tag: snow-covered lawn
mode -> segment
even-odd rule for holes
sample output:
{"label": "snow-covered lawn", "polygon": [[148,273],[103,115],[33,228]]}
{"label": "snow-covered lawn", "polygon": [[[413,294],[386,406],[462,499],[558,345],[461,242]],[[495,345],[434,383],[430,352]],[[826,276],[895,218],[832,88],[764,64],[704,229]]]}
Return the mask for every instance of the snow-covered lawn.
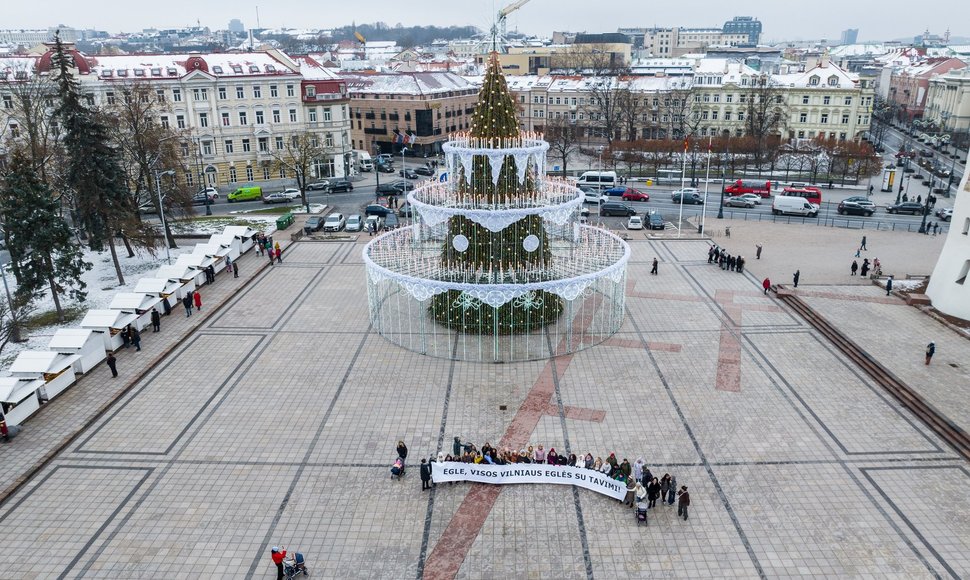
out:
{"label": "snow-covered lawn", "polygon": [[[166,264],[166,253],[164,247],[158,247],[154,257],[146,251],[137,251],[130,259],[123,244],[119,243],[116,248],[125,282],[124,286],[119,284],[109,251],[99,252],[85,251],[84,258],[93,268],[81,276],[86,285],[87,297],[83,304],[61,296],[62,307],[65,311],[81,309],[80,315],[73,321],[30,329],[23,332],[28,341],[21,343],[9,342],[0,354],[0,376],[8,374],[6,370],[19,353],[24,350],[46,349],[50,339],[59,327],[75,327],[88,309],[106,309],[117,292],[132,292],[139,279],[152,274],[161,266]],[[218,219],[205,219],[179,223],[190,227],[177,229],[176,233],[216,234],[222,232],[227,225],[245,225],[271,233],[275,228],[275,217],[249,216],[245,219],[228,216]],[[49,313],[53,319],[54,303],[48,291],[35,302],[33,317]],[[197,243],[205,243],[207,239],[191,240],[178,240],[180,248],[171,250],[172,263],[181,253],[191,253]],[[16,279],[7,268],[6,272],[11,294],[16,290]]]}

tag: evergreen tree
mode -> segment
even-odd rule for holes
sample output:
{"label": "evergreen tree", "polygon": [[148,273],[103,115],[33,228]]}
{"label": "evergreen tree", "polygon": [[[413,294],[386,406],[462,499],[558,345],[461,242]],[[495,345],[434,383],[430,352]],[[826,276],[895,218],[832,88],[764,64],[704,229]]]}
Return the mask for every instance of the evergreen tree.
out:
{"label": "evergreen tree", "polygon": [[106,244],[111,253],[119,284],[125,284],[114,243],[114,235],[134,213],[131,200],[127,193],[126,176],[120,161],[120,154],[110,146],[111,139],[106,125],[99,120],[96,114],[83,104],[78,84],[71,71],[73,64],[57,34],[52,62],[56,72],[61,103],[56,113],[63,126],[63,143],[67,156],[65,182],[74,192],[76,222],[87,233],[90,249],[103,252]]}
{"label": "evergreen tree", "polygon": [[82,250],[76,243],[69,226],[62,218],[57,204],[46,186],[37,176],[28,157],[19,152],[14,155],[0,191],[0,205],[13,272],[18,282],[17,299],[25,303],[35,299],[47,289],[51,292],[59,322],[65,320],[60,298],[63,294],[77,301],[84,301],[86,297],[85,285],[80,276],[92,267],[83,258]]}
{"label": "evergreen tree", "polygon": [[[478,271],[477,283],[506,284],[541,281],[552,256],[542,218],[536,214],[521,219],[499,232],[494,232],[462,216],[451,217],[442,256],[444,265],[461,272]],[[549,292],[534,292],[516,304],[509,302],[497,308],[481,305],[472,305],[457,291],[450,291],[432,298],[431,314],[440,323],[462,331],[492,334],[508,334],[528,332],[554,322],[562,312],[562,300]],[[493,53],[488,63],[469,135],[483,147],[501,149],[516,141],[520,136],[516,105],[501,70],[497,55]],[[472,161],[472,171],[469,177],[462,167],[457,173],[457,190],[461,197],[474,199],[476,206],[515,205],[517,201],[527,201],[538,192],[537,174],[526,172],[524,182],[519,182],[516,164],[512,155],[506,155],[499,170],[498,181],[493,181],[493,171],[488,155],[475,155]],[[465,251],[456,251],[454,239],[462,235],[468,242]],[[525,249],[525,239],[531,237],[538,238],[538,248]]]}

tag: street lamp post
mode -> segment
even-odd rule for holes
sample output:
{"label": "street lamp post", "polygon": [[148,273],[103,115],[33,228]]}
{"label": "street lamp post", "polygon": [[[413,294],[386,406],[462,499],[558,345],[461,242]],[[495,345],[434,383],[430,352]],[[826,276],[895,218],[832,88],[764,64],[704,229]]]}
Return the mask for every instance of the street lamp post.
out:
{"label": "street lamp post", "polygon": [[375,157],[374,170],[376,179],[375,200],[379,199],[380,191],[380,172],[381,174],[380,166],[377,162],[380,148],[376,141],[373,144],[373,149],[375,153]]}
{"label": "street lamp post", "polygon": [[[922,210],[922,219],[920,227],[917,233],[929,233],[926,225],[927,220],[927,216],[929,213],[930,196],[929,192],[924,201],[924,204]],[[930,191],[932,191],[932,182],[931,180]]]}
{"label": "street lamp post", "polygon": [[[163,205],[163,197],[161,193],[161,177],[165,175],[174,176],[176,171],[172,170],[168,170],[160,172],[156,170],[155,172],[156,190],[158,200],[159,214],[162,226],[162,232],[164,237],[166,237],[165,244],[167,264],[171,264],[171,258],[170,249],[167,237],[167,227]],[[209,194],[205,193],[207,200]]]}
{"label": "street lamp post", "polygon": [[721,165],[721,190],[719,198],[719,208],[718,210],[717,219],[723,219],[724,196],[726,181],[726,166],[729,158],[728,145],[729,140],[725,139],[725,148],[723,161]]}
{"label": "street lamp post", "polygon": [[5,273],[6,268],[6,264],[0,264],[0,275],[2,279],[7,298],[11,321],[10,336],[10,340],[15,343],[19,343],[24,341],[21,336],[20,331],[20,323],[17,317],[17,311],[11,294],[9,288]]}
{"label": "street lamp post", "polygon": [[696,152],[697,148],[696,141],[693,145],[691,152],[691,187],[696,188],[698,183],[696,176]]}
{"label": "street lamp post", "polygon": [[406,147],[402,147],[401,149],[402,165],[401,173],[402,177],[406,177],[405,156],[405,152],[409,149]]}

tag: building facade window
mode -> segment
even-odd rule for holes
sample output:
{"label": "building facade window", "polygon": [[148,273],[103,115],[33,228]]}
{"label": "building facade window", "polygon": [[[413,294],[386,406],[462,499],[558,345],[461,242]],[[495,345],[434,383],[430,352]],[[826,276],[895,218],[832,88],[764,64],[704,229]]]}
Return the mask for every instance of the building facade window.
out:
{"label": "building facade window", "polygon": [[160,123],[163,128],[169,128],[169,119],[167,115],[164,115],[160,117]]}
{"label": "building facade window", "polygon": [[259,110],[255,111],[255,124],[259,125],[263,125],[264,123],[264,114],[262,110]]}
{"label": "building facade window", "polygon": [[279,96],[278,93],[278,85],[271,85],[269,86],[270,90],[270,97],[272,98],[276,98]]}
{"label": "building facade window", "polygon": [[286,85],[287,91],[287,97],[294,97],[295,95],[294,85],[290,84]]}
{"label": "building facade window", "polygon": [[202,143],[202,152],[204,156],[209,156],[213,155],[213,149],[212,142],[208,140],[204,140]]}
{"label": "building facade window", "polygon": [[263,179],[264,180],[269,180],[270,178],[270,169],[268,166],[264,166],[262,171]]}
{"label": "building facade window", "polygon": [[261,87],[258,85],[254,85],[253,88],[253,98],[256,99],[260,99],[261,97]]}
{"label": "building facade window", "polygon": [[226,139],[224,142],[224,147],[225,153],[230,154],[234,153],[234,147],[233,140],[231,139]]}
{"label": "building facade window", "polygon": [[229,169],[229,179],[230,183],[235,183],[237,180],[237,171],[235,167],[231,166]]}
{"label": "building facade window", "polygon": [[236,98],[239,99],[243,99],[245,98],[245,94],[244,87],[240,86],[236,86]]}
{"label": "building facade window", "polygon": [[317,122],[317,109],[316,107],[312,107],[308,109],[308,122],[315,123]]}
{"label": "building facade window", "polygon": [[822,113],[820,117],[820,123],[822,124],[826,124],[828,123],[828,119],[829,117],[827,113]]}
{"label": "building facade window", "polygon": [[799,122],[802,123],[806,123],[808,119],[807,118],[807,113],[803,112],[799,114]]}
{"label": "building facade window", "polygon": [[292,124],[297,122],[297,113],[296,109],[289,109],[289,120]]}
{"label": "building facade window", "polygon": [[258,152],[269,152],[268,137],[258,137]]}
{"label": "building facade window", "polygon": [[246,171],[246,173],[247,181],[252,182],[254,179],[253,169],[251,166],[247,166]]}
{"label": "building facade window", "polygon": [[222,112],[221,115],[221,122],[222,126],[230,126],[230,113],[226,112]]}
{"label": "building facade window", "polygon": [[244,126],[248,125],[248,119],[247,112],[241,110],[238,114],[239,120],[239,125]]}
{"label": "building facade window", "polygon": [[177,88],[176,88],[172,90],[173,96],[173,101],[176,102],[180,102],[182,101],[182,97],[181,90]]}
{"label": "building facade window", "polygon": [[184,115],[177,115],[176,118],[176,125],[178,129],[185,129],[186,127]]}
{"label": "building facade window", "polygon": [[208,118],[208,114],[206,113],[199,113],[199,123],[201,128],[207,128],[209,125]]}
{"label": "building facade window", "polygon": [[324,107],[323,110],[323,121],[327,122],[331,122],[332,120],[332,115],[331,108],[329,107]]}
{"label": "building facade window", "polygon": [[245,152],[250,152],[251,148],[250,139],[246,138],[242,138],[242,151]]}
{"label": "building facade window", "polygon": [[226,100],[227,98],[227,91],[226,87],[218,87],[218,91],[217,96],[219,100]]}
{"label": "building facade window", "polygon": [[279,150],[283,150],[285,146],[285,142],[283,137],[281,136],[276,136],[275,139],[276,149]]}
{"label": "building facade window", "polygon": [[273,123],[279,123],[281,122],[280,111],[274,109],[272,112],[272,117]]}

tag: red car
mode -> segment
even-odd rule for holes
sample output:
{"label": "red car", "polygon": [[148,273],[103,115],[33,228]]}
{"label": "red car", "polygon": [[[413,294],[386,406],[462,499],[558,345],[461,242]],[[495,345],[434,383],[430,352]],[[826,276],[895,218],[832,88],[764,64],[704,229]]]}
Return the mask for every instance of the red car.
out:
{"label": "red car", "polygon": [[625,192],[622,194],[621,199],[624,201],[640,201],[647,202],[650,198],[648,194],[637,190],[632,188],[627,188]]}

